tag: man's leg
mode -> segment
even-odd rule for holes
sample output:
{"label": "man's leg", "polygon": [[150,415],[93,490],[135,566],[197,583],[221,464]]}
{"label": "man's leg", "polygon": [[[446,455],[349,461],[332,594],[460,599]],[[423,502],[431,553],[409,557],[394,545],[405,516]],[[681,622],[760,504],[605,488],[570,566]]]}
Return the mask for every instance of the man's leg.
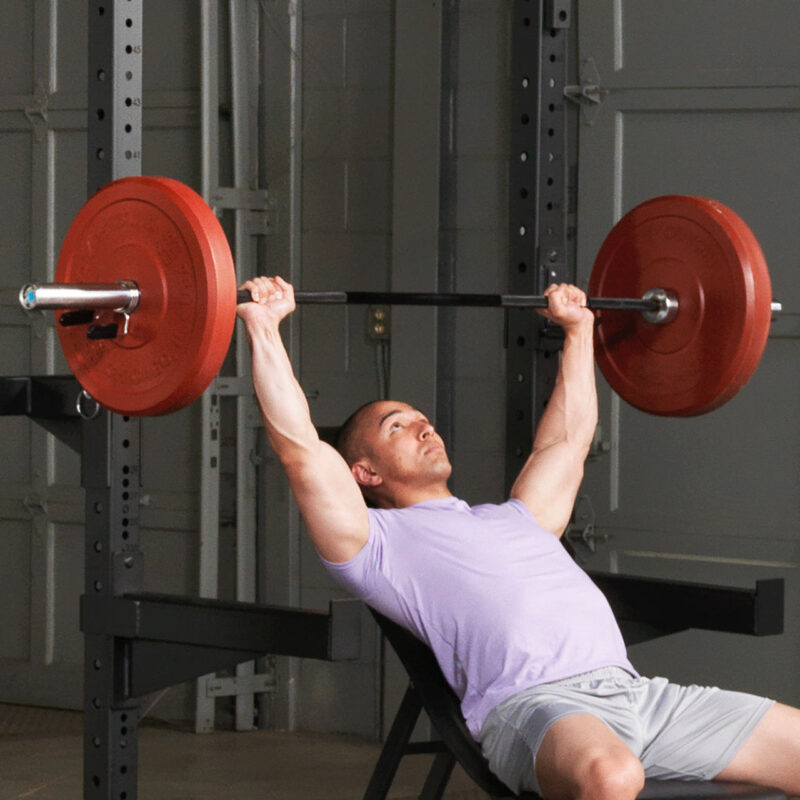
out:
{"label": "man's leg", "polygon": [[544,797],[548,800],[634,800],[645,783],[644,771],[638,759],[626,744],[601,720],[589,714],[575,714],[563,718],[552,724],[543,739],[536,758],[536,775]]}
{"label": "man's leg", "polygon": [[740,781],[778,788],[791,795],[800,795],[800,710],[776,703],[765,715],[733,759],[714,779],[717,780]]}

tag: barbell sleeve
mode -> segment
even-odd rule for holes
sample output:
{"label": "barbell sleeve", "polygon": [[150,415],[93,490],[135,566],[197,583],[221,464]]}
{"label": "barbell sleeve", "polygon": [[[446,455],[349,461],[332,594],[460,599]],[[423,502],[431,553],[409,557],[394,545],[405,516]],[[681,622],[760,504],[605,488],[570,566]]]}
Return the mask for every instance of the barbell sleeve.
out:
{"label": "barbell sleeve", "polygon": [[26,284],[20,289],[19,298],[21,306],[26,310],[54,310],[111,309],[130,314],[138,307],[142,294],[134,281],[126,280],[111,284],[77,284],[55,283],[51,284],[31,283]]}

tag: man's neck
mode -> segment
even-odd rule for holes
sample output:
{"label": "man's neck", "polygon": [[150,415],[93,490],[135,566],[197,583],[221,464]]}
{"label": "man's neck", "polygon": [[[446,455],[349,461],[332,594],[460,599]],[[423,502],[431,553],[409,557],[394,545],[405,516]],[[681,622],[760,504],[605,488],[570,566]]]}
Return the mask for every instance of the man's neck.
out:
{"label": "man's neck", "polygon": [[411,487],[407,486],[399,487],[386,498],[382,498],[378,504],[379,508],[404,508],[428,501],[453,497],[446,484],[437,484],[433,486],[419,487]]}

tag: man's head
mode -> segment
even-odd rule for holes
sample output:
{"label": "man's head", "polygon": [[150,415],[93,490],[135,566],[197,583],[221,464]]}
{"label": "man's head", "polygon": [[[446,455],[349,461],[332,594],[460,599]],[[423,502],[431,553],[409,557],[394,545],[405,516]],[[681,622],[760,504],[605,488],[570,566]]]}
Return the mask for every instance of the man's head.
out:
{"label": "man's head", "polygon": [[345,459],[366,498],[380,507],[402,507],[427,499],[449,496],[446,484],[452,470],[443,442],[423,413],[406,403],[388,400],[371,402],[357,409],[343,425],[337,437],[336,447]]}

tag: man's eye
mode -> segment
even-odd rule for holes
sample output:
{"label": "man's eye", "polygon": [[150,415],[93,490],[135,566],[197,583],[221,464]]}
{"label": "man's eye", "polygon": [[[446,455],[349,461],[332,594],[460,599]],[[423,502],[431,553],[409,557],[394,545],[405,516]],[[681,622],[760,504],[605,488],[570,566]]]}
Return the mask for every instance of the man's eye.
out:
{"label": "man's eye", "polygon": [[390,431],[398,430],[402,427],[399,422],[395,422],[390,425]]}

